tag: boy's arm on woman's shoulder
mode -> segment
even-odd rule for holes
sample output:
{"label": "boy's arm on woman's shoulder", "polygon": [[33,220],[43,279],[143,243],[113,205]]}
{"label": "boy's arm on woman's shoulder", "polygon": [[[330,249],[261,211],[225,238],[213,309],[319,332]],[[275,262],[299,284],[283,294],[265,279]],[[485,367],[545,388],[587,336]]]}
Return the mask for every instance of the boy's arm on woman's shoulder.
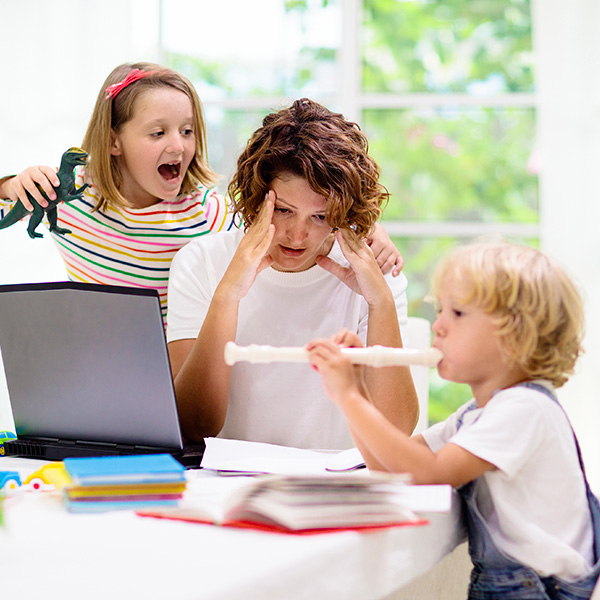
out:
{"label": "boy's arm on woman's shoulder", "polygon": [[372,235],[366,240],[374,254],[378,264],[384,274],[388,274],[391,271],[393,277],[397,277],[400,273],[404,265],[404,260],[400,252],[391,239],[384,227],[381,223],[376,223]]}

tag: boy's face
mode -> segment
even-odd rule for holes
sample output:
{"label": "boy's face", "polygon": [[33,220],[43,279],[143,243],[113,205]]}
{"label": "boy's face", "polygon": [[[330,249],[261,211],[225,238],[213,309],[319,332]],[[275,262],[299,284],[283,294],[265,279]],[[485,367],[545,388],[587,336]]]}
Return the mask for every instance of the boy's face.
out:
{"label": "boy's face", "polygon": [[462,296],[460,286],[448,276],[442,287],[442,292],[438,298],[438,314],[432,328],[434,333],[433,346],[440,349],[444,355],[437,368],[440,375],[443,379],[470,385],[475,397],[479,402],[478,393],[483,391],[482,397],[487,398],[494,391],[515,383],[512,379],[513,373],[507,362],[506,357],[496,334],[497,328],[494,322],[494,316],[485,312],[473,303],[464,303],[459,300]]}
{"label": "boy's face", "polygon": [[195,153],[196,143],[193,110],[190,100],[184,93],[174,89],[163,87],[143,93],[135,103],[133,117],[123,125],[119,133],[112,133],[111,154],[119,157],[122,179],[121,194],[137,208],[150,206],[161,200],[175,199],[180,191],[183,180]]}
{"label": "boy's face", "polygon": [[326,199],[313,191],[305,179],[287,172],[279,174],[272,182],[269,188],[276,193],[275,205],[272,222],[275,226],[275,233],[268,254],[274,259],[273,268],[280,271],[295,272],[307,270],[316,264],[316,255],[327,255],[333,244],[332,229],[325,219]]}

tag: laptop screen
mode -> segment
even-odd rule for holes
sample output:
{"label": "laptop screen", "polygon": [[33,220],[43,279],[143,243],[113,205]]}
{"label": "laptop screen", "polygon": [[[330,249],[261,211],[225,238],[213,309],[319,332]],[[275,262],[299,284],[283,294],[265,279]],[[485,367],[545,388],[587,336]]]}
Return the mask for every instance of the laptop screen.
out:
{"label": "laptop screen", "polygon": [[70,282],[0,286],[0,344],[17,436],[31,436],[183,449],[178,420],[173,386],[157,291]]}

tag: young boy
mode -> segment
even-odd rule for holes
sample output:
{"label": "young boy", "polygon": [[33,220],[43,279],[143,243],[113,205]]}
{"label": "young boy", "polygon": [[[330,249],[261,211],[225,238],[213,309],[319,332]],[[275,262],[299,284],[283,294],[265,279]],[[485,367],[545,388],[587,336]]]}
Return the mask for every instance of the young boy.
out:
{"label": "young boy", "polygon": [[599,570],[600,508],[587,483],[576,439],[566,416],[556,398],[554,389],[565,383],[581,351],[583,316],[581,299],[565,272],[538,250],[505,243],[489,243],[460,247],[442,261],[434,273],[433,290],[440,309],[433,327],[433,345],[444,353],[437,369],[443,378],[470,385],[474,398],[445,421],[412,438],[397,429],[366,399],[354,369],[331,340],[315,340],[308,345],[312,364],[321,372],[327,394],[343,411],[369,468],[412,473],[415,483],[450,484],[459,489],[467,508],[470,553],[474,564],[469,595],[471,599],[557,599],[590,598]]}

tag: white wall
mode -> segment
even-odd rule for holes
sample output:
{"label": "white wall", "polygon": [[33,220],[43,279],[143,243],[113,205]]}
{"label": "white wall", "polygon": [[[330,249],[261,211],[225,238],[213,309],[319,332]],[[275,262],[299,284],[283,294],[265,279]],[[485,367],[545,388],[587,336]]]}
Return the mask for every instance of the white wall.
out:
{"label": "white wall", "polygon": [[[70,147],[80,145],[100,87],[109,72],[120,63],[135,60],[157,61],[158,19],[157,0],[0,0],[0,73],[0,176],[16,173],[33,164],[58,166],[62,153]],[[42,240],[31,240],[26,233],[26,223],[20,223],[0,231],[0,284],[66,279],[66,271],[47,232]],[[12,416],[9,408],[3,370],[0,363],[0,430],[12,428]]]}
{"label": "white wall", "polygon": [[537,88],[539,93],[539,145],[542,163],[542,172],[540,180],[542,203],[541,221],[542,247],[566,266],[579,283],[585,296],[587,327],[585,342],[586,352],[579,363],[576,375],[559,393],[559,397],[566,408],[581,443],[590,482],[596,493],[600,494],[600,316],[600,105],[600,3],[596,0],[534,0],[534,10]]}
{"label": "white wall", "polygon": [[[600,402],[596,397],[600,388],[600,292],[600,236],[597,231],[600,220],[600,16],[600,3],[596,0],[533,0],[539,105],[539,146],[542,157],[541,193],[542,199],[542,247],[564,263],[580,282],[587,302],[588,333],[585,342],[587,351],[573,380],[559,392],[580,438],[593,487],[600,492]],[[80,143],[100,85],[113,66],[129,60],[161,60],[157,55],[157,0],[0,0],[0,64],[2,76],[0,87],[0,174],[15,173],[32,164],[57,165],[63,150]],[[51,256],[49,243],[29,240],[23,229],[16,226],[0,232],[0,282],[60,278],[56,261]],[[182,35],[189,35],[193,25],[182,22]]]}
{"label": "white wall", "polygon": [[[0,21],[2,28],[0,39],[0,175],[16,174],[30,165],[45,164],[57,167],[63,152],[70,147],[80,145],[100,87],[109,72],[120,63],[133,60],[157,60],[156,52],[158,35],[156,0],[1,0],[0,5]],[[0,232],[0,283],[62,278],[51,240],[30,240],[20,224]]]}

